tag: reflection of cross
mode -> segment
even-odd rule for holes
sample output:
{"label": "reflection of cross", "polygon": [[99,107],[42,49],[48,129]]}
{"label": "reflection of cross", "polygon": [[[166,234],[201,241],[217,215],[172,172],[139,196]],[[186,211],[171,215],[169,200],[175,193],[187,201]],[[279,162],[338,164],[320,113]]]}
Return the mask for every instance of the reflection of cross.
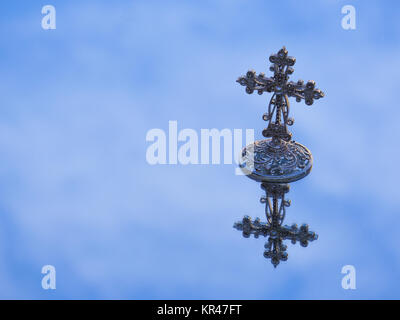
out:
{"label": "reflection of cross", "polygon": [[266,197],[261,197],[261,202],[266,204],[266,211],[267,222],[263,223],[257,217],[253,223],[250,217],[245,216],[241,222],[235,223],[234,227],[242,232],[244,237],[248,238],[252,233],[256,239],[260,236],[268,237],[268,241],[265,245],[264,257],[270,259],[275,268],[281,261],[286,261],[288,257],[286,250],[287,246],[283,244],[283,240],[290,240],[294,245],[298,240],[301,246],[306,247],[309,241],[317,240],[318,236],[313,232],[308,230],[308,225],[304,224],[299,228],[295,223],[291,227],[282,225],[285,214],[285,207],[290,206],[290,201],[285,200],[284,196],[289,190],[289,185],[285,184],[278,184],[264,183],[260,186],[266,191]]}
{"label": "reflection of cross", "polygon": [[[315,81],[309,81],[304,86],[304,82],[300,80],[296,83],[292,81],[288,82],[289,76],[295,70],[291,67],[295,64],[296,58],[287,56],[288,52],[284,46],[278,53],[270,56],[269,59],[272,64],[270,70],[274,72],[274,76],[270,78],[261,73],[258,76],[255,71],[249,70],[246,75],[238,78],[237,82],[246,87],[246,92],[250,94],[256,91],[261,95],[264,92],[272,92],[274,93],[270,101],[268,109],[268,113],[264,114],[263,119],[269,121],[268,126],[263,132],[264,137],[271,137],[277,142],[280,138],[288,142],[291,138],[291,133],[287,130],[287,125],[291,126],[294,122],[293,118],[289,118],[289,104],[288,97],[295,97],[298,103],[304,98],[306,105],[312,105],[315,99],[324,98],[324,93],[320,90],[315,88]],[[281,122],[281,116],[283,116],[283,122]],[[275,120],[272,119],[275,114]]]}

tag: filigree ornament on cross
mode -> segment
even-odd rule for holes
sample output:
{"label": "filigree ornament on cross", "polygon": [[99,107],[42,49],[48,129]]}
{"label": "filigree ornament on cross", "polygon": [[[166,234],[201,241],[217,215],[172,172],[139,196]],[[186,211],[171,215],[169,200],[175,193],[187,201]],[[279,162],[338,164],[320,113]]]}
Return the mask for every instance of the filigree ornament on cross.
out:
{"label": "filigree ornament on cross", "polygon": [[245,238],[253,234],[257,238],[261,235],[268,238],[265,248],[264,256],[270,259],[275,268],[282,261],[286,261],[288,257],[286,250],[287,246],[283,244],[283,240],[290,240],[294,244],[298,241],[304,248],[311,241],[315,240],[319,237],[308,229],[308,225],[303,224],[300,228],[295,224],[291,226],[282,225],[286,212],[286,207],[290,206],[290,201],[285,199],[285,195],[289,190],[289,183],[303,178],[310,173],[313,162],[312,154],[305,146],[292,140],[292,135],[287,128],[294,124],[294,119],[289,117],[290,106],[288,97],[294,97],[298,103],[303,99],[307,105],[312,105],[315,100],[324,97],[324,93],[315,87],[315,82],[311,80],[305,84],[302,80],[295,82],[289,81],[289,77],[294,71],[295,58],[288,56],[288,52],[284,46],[277,54],[272,54],[269,59],[272,64],[270,69],[273,73],[273,77],[266,77],[264,73],[257,74],[252,70],[248,71],[245,76],[239,77],[237,82],[246,88],[246,93],[251,94],[255,91],[260,95],[266,92],[273,93],[263,118],[268,124],[261,134],[268,139],[257,141],[245,147],[242,151],[239,165],[244,173],[250,178],[261,183],[262,189],[266,192],[266,196],[261,198],[261,202],[266,204],[265,211],[267,222],[262,222],[258,217],[253,221],[246,215],[241,222],[235,223],[234,227],[242,231]]}

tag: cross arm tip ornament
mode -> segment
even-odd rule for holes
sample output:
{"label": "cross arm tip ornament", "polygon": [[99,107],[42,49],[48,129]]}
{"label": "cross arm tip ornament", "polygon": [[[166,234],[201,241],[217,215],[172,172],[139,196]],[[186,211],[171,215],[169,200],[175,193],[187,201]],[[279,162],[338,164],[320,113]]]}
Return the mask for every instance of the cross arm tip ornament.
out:
{"label": "cross arm tip ornament", "polygon": [[255,91],[257,91],[260,96],[264,92],[272,92],[273,90],[273,86],[274,82],[272,78],[265,77],[265,73],[259,73],[258,76],[254,70],[250,70],[245,74],[247,75],[239,77],[236,81],[237,82],[241,85],[246,87],[246,93],[251,94]]}

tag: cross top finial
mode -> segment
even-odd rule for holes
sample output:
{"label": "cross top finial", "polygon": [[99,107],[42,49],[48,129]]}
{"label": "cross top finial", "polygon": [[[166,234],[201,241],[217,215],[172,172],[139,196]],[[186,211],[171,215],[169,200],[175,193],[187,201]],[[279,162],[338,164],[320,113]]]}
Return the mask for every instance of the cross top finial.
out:
{"label": "cross top finial", "polygon": [[288,81],[290,75],[295,71],[292,67],[296,61],[295,57],[288,56],[288,52],[284,46],[277,53],[270,56],[269,60],[272,64],[269,69],[275,74],[271,77],[266,77],[264,73],[260,73],[257,75],[255,71],[249,70],[246,75],[238,78],[237,82],[246,88],[246,93],[251,94],[256,90],[260,95],[266,92],[273,92],[268,108],[268,112],[263,115],[263,119],[268,122],[268,127],[262,131],[265,137],[272,137],[273,143],[278,143],[282,140],[286,141],[290,141],[292,135],[286,128],[294,123],[294,119],[289,117],[289,97],[295,97],[298,103],[304,98],[306,105],[312,105],[315,100],[324,97],[324,93],[315,87],[315,81],[311,80],[306,83],[302,80],[296,82]]}

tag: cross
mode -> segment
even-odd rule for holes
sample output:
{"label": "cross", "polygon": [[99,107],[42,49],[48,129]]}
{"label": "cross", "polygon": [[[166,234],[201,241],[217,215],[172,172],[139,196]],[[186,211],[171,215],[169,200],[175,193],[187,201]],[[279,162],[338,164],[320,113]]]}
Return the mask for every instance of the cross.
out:
{"label": "cross", "polygon": [[308,225],[304,224],[299,228],[295,223],[290,227],[286,225],[282,226],[285,215],[285,207],[290,207],[290,201],[285,199],[285,195],[289,190],[289,184],[262,183],[261,187],[266,191],[266,197],[261,197],[261,202],[266,204],[265,211],[268,222],[261,222],[258,217],[253,221],[249,216],[245,216],[242,221],[234,224],[234,227],[242,232],[243,236],[247,238],[253,234],[256,239],[260,236],[268,237],[268,241],[265,245],[264,257],[270,259],[275,268],[282,261],[286,261],[288,257],[286,250],[287,246],[283,244],[283,240],[290,240],[294,245],[298,241],[302,247],[306,247],[310,241],[317,240],[318,236],[315,232],[309,231]]}
{"label": "cross", "polygon": [[293,66],[296,60],[294,57],[288,56],[288,52],[284,46],[277,54],[273,54],[268,58],[272,64],[269,69],[275,74],[271,77],[266,77],[264,73],[256,74],[254,70],[249,70],[246,75],[238,78],[237,82],[246,88],[246,93],[251,94],[256,90],[260,95],[266,92],[273,92],[268,108],[268,112],[263,115],[263,120],[268,121],[268,127],[262,131],[265,137],[271,137],[276,143],[281,139],[285,141],[290,141],[292,135],[286,128],[294,123],[294,119],[289,118],[289,102],[288,97],[295,97],[297,102],[304,100],[307,105],[312,105],[315,100],[324,97],[324,93],[315,87],[315,81],[310,80],[305,85],[303,79],[296,82],[288,81],[290,76],[294,71]]}

